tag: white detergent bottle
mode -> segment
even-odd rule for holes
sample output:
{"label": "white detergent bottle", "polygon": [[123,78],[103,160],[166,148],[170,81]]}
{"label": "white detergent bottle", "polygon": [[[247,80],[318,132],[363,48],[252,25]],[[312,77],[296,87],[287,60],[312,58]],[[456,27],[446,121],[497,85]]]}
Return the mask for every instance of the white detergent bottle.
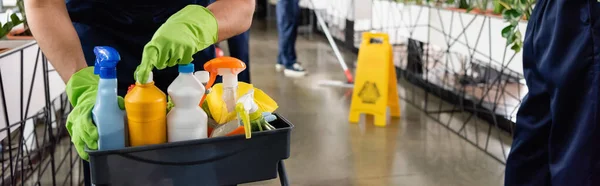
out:
{"label": "white detergent bottle", "polygon": [[179,76],[172,82],[168,88],[168,93],[175,105],[167,115],[167,124],[168,142],[174,142],[207,138],[207,114],[202,109],[199,104],[205,92],[204,86],[197,80],[193,74],[194,70],[194,64],[189,64],[185,65],[179,65]]}

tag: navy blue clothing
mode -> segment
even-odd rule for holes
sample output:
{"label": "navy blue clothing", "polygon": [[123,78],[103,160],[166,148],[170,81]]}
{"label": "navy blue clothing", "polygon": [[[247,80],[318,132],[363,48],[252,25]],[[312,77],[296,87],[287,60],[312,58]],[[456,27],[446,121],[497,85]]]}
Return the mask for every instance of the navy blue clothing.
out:
{"label": "navy blue clothing", "polygon": [[279,45],[278,64],[283,64],[287,69],[292,69],[292,67],[297,61],[296,51],[295,47],[297,36],[298,22],[298,18],[300,11],[299,0],[280,0],[276,6],[276,11],[278,34]]}
{"label": "navy blue clothing", "polygon": [[[152,0],[148,1],[134,0],[105,0],[101,1],[93,0],[67,0],[66,4],[71,19],[80,39],[84,54],[87,62],[89,66],[93,66],[95,57],[92,49],[96,46],[110,46],[116,49],[121,55],[121,60],[117,65],[119,87],[118,91],[119,95],[124,96],[128,86],[135,83],[133,74],[136,68],[140,63],[144,45],[149,42],[155,32],[170,16],[186,6],[192,4],[207,6],[213,1],[209,0],[176,0],[166,1]],[[166,92],[168,85],[175,79],[178,74],[177,67],[173,67],[162,70],[153,70],[155,83],[162,91]],[[204,62],[214,58],[216,53],[212,46],[194,55],[194,62],[196,70],[202,70]]]}
{"label": "navy blue clothing", "polygon": [[250,83],[250,79],[249,46],[249,31],[247,31],[231,38],[227,39],[230,56],[239,59],[245,63],[246,65],[246,70],[243,71],[238,74],[238,81],[249,83]]}
{"label": "navy blue clothing", "polygon": [[507,162],[505,184],[509,186],[516,185],[534,186],[539,185],[600,185],[600,125],[599,115],[600,81],[600,4],[596,0],[538,0],[527,28],[523,50],[524,73],[529,91],[518,112],[513,144]]}

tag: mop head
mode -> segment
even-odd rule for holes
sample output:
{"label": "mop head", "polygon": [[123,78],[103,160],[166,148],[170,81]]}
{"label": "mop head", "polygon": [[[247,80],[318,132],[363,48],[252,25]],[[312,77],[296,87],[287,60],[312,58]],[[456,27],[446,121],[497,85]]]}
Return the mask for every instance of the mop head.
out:
{"label": "mop head", "polygon": [[322,80],[321,82],[320,80],[318,84],[321,86],[328,86],[339,87],[348,88],[352,88],[355,86],[351,83],[341,81],[329,80]]}

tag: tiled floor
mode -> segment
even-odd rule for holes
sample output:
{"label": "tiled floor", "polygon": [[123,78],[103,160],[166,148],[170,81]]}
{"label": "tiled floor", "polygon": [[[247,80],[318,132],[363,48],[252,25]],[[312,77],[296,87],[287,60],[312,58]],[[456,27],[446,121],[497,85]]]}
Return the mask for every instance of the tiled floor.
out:
{"label": "tiled floor", "polygon": [[[286,78],[280,73],[276,73],[274,67],[277,51],[277,32],[268,26],[255,26],[251,33],[251,58],[253,83],[275,99],[279,104],[278,112],[295,124],[292,136],[291,158],[285,161],[292,185],[458,185],[462,186],[475,185],[503,185],[504,166],[431,119],[411,105],[401,102],[402,118],[391,120],[389,126],[385,128],[373,127],[372,118],[363,117],[361,124],[349,124],[347,120],[351,94],[351,89],[336,87],[319,86],[320,80],[344,80],[344,76],[328,44],[319,39],[307,40],[300,36],[297,43],[298,58],[311,73],[308,77],[297,79]],[[357,56],[344,51],[347,63],[355,61]],[[277,180],[257,183],[251,185],[278,185]]]}

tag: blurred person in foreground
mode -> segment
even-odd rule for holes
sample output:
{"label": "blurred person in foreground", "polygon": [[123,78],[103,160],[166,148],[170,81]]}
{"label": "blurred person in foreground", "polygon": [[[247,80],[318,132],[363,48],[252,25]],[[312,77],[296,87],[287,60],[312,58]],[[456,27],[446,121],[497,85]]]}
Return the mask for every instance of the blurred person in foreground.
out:
{"label": "blurred person in foreground", "polygon": [[596,0],[538,0],[528,23],[523,49],[523,60],[524,74],[529,92],[524,99],[517,115],[516,127],[511,151],[507,159],[505,185],[509,186],[518,185],[537,186],[548,185],[565,186],[600,185],[600,116],[600,3]]}
{"label": "blurred person in foreground", "polygon": [[230,38],[227,40],[230,56],[239,59],[246,64],[246,70],[243,71],[238,74],[238,81],[249,83],[250,83],[251,77],[250,79],[250,74],[249,41],[249,31],[247,31],[243,33]]}

